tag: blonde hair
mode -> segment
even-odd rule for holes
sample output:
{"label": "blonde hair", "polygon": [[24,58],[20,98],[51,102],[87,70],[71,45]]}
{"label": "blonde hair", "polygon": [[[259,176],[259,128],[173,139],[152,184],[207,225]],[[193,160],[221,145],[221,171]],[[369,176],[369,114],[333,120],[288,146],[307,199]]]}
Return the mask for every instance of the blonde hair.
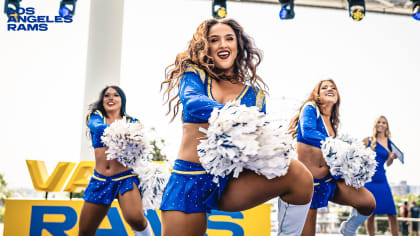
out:
{"label": "blonde hair", "polygon": [[[180,80],[188,66],[192,64],[197,66],[208,74],[212,78],[219,80],[221,79],[228,80],[234,83],[240,83],[249,82],[252,87],[258,86],[265,92],[267,86],[264,82],[256,73],[256,68],[260,63],[262,59],[262,53],[254,44],[252,38],[245,34],[243,29],[238,22],[232,19],[224,19],[222,20],[210,19],[204,21],[199,25],[190,42],[187,50],[177,55],[174,63],[168,66],[165,71],[165,79],[161,84],[161,90],[166,86],[163,96],[165,101],[169,107],[167,114],[173,110],[172,122],[177,115],[181,103],[177,94],[171,97],[171,91],[180,86]],[[209,54],[209,50],[208,35],[211,27],[219,23],[226,24],[232,28],[236,35],[237,41],[238,53],[234,63],[234,76],[228,76],[223,72],[219,72],[214,64],[214,60]],[[175,105],[171,104],[175,101]]]}
{"label": "blonde hair", "polygon": [[375,119],[375,121],[373,130],[373,134],[371,138],[370,137],[371,144],[371,148],[374,152],[376,147],[377,141],[377,133],[378,133],[376,128],[377,124],[381,118],[385,120],[387,126],[385,132],[385,137],[390,139],[391,135],[389,128],[389,124],[387,118],[384,116],[382,115]]}
{"label": "blonde hair", "polygon": [[[327,81],[332,83],[336,88],[338,98],[336,104],[333,105],[331,116],[331,122],[334,133],[336,133],[339,125],[340,120],[339,119],[339,111],[340,103],[341,99],[339,94],[338,89],[335,83],[332,79],[327,79],[321,81],[317,83],[315,87],[312,91],[310,95],[304,103],[300,106],[299,111],[295,116],[293,116],[289,124],[288,129],[290,134],[292,134],[293,138],[297,138],[297,129],[299,121],[300,114],[302,110],[306,103],[311,102],[312,102],[319,108],[321,104],[319,94],[322,83]],[[321,113],[322,115],[322,113],[321,109],[319,109]]]}

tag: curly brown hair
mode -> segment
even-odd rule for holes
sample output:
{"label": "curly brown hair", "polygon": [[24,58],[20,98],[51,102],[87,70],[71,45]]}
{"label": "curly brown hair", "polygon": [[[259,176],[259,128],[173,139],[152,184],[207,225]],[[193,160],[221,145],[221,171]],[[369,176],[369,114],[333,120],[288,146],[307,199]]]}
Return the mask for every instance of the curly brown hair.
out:
{"label": "curly brown hair", "polygon": [[[339,119],[339,111],[340,103],[341,99],[335,82],[331,79],[326,79],[328,80],[323,80],[317,83],[315,87],[312,91],[310,95],[307,99],[301,106],[299,109],[299,113],[294,116],[293,117],[290,122],[288,128],[290,134],[292,134],[293,138],[296,138],[297,134],[297,129],[299,121],[300,114],[303,108],[306,103],[311,102],[315,103],[318,108],[320,107],[321,103],[319,94],[322,83],[328,81],[330,82],[336,87],[337,91],[338,98],[336,104],[333,105],[331,117],[331,122],[334,133],[336,133],[339,125],[340,120]],[[321,113],[322,115],[322,111],[319,109]]]}
{"label": "curly brown hair", "polygon": [[[212,78],[219,80],[228,80],[234,83],[249,83],[255,89],[256,85],[265,91],[267,87],[263,80],[256,74],[256,68],[260,63],[262,59],[262,53],[254,44],[252,38],[246,35],[242,27],[238,22],[232,19],[224,19],[222,20],[210,19],[204,21],[199,25],[190,42],[187,50],[177,55],[174,63],[168,66],[165,71],[165,79],[161,84],[161,91],[166,84],[166,88],[163,95],[165,101],[169,107],[167,114],[173,110],[172,122],[177,115],[179,110],[180,101],[177,94],[172,96],[171,93],[175,87],[179,89],[180,81],[188,65],[194,64],[206,72]],[[238,53],[234,63],[234,76],[229,76],[222,72],[218,71],[214,64],[214,60],[209,54],[209,48],[208,35],[211,27],[219,23],[229,25],[235,33],[237,40]],[[171,104],[175,101],[175,105]]]}

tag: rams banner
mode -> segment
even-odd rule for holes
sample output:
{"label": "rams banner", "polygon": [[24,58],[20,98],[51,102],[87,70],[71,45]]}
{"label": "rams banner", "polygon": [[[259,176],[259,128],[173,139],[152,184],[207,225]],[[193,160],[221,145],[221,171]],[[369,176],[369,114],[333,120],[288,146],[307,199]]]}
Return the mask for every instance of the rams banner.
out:
{"label": "rams banner", "polygon": [[[4,222],[4,236],[22,236],[26,235],[33,236],[52,236],[78,235],[78,222],[83,200],[36,200],[14,199],[6,199]],[[78,163],[68,162],[59,162],[52,173],[49,175],[44,162],[37,160],[26,160],[27,165],[34,189],[43,192],[79,192],[84,189],[88,185],[90,177],[93,173],[94,165],[94,161],[82,161]],[[270,235],[271,228],[270,213],[270,204],[264,204],[249,210],[241,212],[232,212],[212,211],[212,213],[207,215],[208,219],[207,236],[239,236]],[[132,236],[134,235],[129,226],[124,220],[117,201],[115,200],[112,204],[108,213],[101,224],[97,232],[96,236]],[[161,236],[161,230],[160,211],[156,210],[147,210],[145,214],[150,224],[155,236]]]}
{"label": "rams banner", "polygon": [[[6,208],[4,222],[4,236],[28,235],[31,236],[52,236],[78,235],[78,221],[83,202],[83,200],[34,200],[6,199]],[[246,211],[238,212],[233,212],[213,211],[208,216],[208,223],[207,236],[247,236],[264,235],[269,236],[271,228],[270,215],[270,204],[264,204]],[[116,199],[112,204],[108,213],[101,224],[97,232],[96,236],[134,236],[129,226],[124,220]],[[160,210],[149,210],[145,212],[155,236],[161,236]]]}

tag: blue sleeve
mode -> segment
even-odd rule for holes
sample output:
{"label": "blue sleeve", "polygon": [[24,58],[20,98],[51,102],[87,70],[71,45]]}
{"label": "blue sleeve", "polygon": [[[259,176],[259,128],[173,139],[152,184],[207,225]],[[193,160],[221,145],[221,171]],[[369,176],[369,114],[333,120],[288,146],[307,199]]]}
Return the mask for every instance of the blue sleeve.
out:
{"label": "blue sleeve", "polygon": [[97,138],[96,136],[97,136],[101,137],[104,131],[109,125],[104,123],[104,121],[103,117],[101,113],[97,111],[93,112],[89,115],[88,129],[89,128],[92,138],[93,140],[94,136]]}
{"label": "blue sleeve", "polygon": [[322,127],[317,127],[317,112],[316,108],[311,105],[306,105],[302,110],[299,119],[299,123],[301,131],[302,137],[303,138],[311,143],[312,143],[316,144],[319,148],[321,145],[321,141],[325,140],[328,137],[320,131],[318,130]]}
{"label": "blue sleeve", "polygon": [[266,114],[266,98],[264,95],[263,104],[261,111],[262,112],[265,114]]}
{"label": "blue sleeve", "polygon": [[181,79],[180,84],[179,93],[179,97],[181,102],[183,106],[183,112],[195,118],[202,120],[208,120],[214,108],[220,109],[225,105],[211,99],[206,95],[205,90],[206,89],[203,83],[198,75],[192,72],[186,72]]}
{"label": "blue sleeve", "polygon": [[129,121],[127,122],[132,123],[140,123],[140,121],[136,118],[129,118]]}
{"label": "blue sleeve", "polygon": [[259,111],[264,113],[265,115],[266,113],[266,97],[263,90],[257,87],[257,90],[255,92],[255,106],[256,106],[260,109]]}

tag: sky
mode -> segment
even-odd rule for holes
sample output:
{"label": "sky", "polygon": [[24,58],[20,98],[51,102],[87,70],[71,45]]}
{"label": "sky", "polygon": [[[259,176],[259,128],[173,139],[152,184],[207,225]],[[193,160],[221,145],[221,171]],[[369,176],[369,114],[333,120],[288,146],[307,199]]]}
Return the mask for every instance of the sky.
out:
{"label": "sky", "polygon": [[[320,79],[331,78],[335,80],[342,99],[340,111],[341,125],[339,131],[361,139],[371,135],[375,118],[384,114],[389,120],[393,142],[405,153],[406,164],[396,162],[387,169],[388,180],[394,184],[406,179],[410,185],[420,185],[419,171],[420,157],[416,150],[418,138],[414,135],[420,132],[417,122],[420,116],[418,105],[420,100],[419,87],[420,23],[407,16],[370,13],[360,22],[353,22],[345,10],[295,7],[296,16],[293,20],[281,21],[278,16],[280,5],[228,2],[228,17],[236,19],[254,40],[257,47],[263,51],[263,60],[257,71],[269,87],[269,96],[267,100],[267,111],[276,118],[288,120]],[[0,14],[0,63],[3,109],[0,118],[0,170],[11,188],[32,186],[25,159],[44,160],[50,174],[59,161],[69,161],[76,162],[80,160],[81,132],[85,131],[83,124],[83,103],[90,6],[89,1],[78,1],[74,21],[69,24],[50,24],[46,32],[7,32],[7,18],[5,14]],[[182,129],[179,116],[174,122],[169,123],[170,117],[165,115],[167,108],[159,91],[165,68],[174,61],[176,54],[185,50],[197,26],[205,19],[211,18],[211,1],[199,0],[125,0],[120,85],[127,94],[127,113],[140,119],[148,130],[156,128],[149,136],[165,139],[167,144],[163,151],[172,162],[176,158]],[[59,1],[46,1],[24,0],[21,5],[35,7],[37,15],[57,15]]]}

